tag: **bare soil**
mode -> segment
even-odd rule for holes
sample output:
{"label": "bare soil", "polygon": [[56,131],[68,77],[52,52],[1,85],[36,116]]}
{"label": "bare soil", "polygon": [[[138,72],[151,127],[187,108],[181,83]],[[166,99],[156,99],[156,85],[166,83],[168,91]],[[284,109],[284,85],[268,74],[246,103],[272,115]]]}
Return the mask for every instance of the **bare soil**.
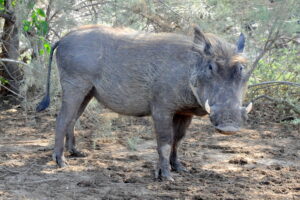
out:
{"label": "bare soil", "polygon": [[57,168],[52,158],[52,152],[54,141],[55,116],[51,116],[46,113],[29,115],[17,108],[0,111],[0,199],[134,199],[250,199],[272,199],[293,200],[300,199],[300,138],[299,127],[272,123],[265,124],[257,123],[248,126],[237,135],[225,136],[215,133],[207,117],[194,119],[189,131],[180,148],[180,157],[189,172],[179,174],[173,172],[174,182],[161,182],[154,179],[154,168],[157,158],[155,137],[151,130],[151,121],[147,119],[134,119],[130,125],[117,119],[113,120],[109,133],[101,136],[92,124],[88,123],[81,124],[80,130],[76,131],[77,144],[80,149],[87,153],[87,158],[72,158],[66,155],[70,166],[62,169]]}

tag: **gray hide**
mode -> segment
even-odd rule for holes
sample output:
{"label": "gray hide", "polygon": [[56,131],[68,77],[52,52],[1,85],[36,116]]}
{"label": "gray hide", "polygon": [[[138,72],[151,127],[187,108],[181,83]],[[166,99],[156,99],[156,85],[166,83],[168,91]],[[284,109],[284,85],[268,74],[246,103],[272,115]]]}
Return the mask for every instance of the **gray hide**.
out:
{"label": "gray hide", "polygon": [[[206,79],[201,79],[203,73],[210,69],[212,64],[216,65],[217,55],[214,55],[212,44],[208,38],[197,28],[195,28],[195,36],[192,38],[176,34],[166,33],[155,34],[149,33],[142,33],[127,29],[115,29],[103,26],[91,26],[80,28],[71,32],[52,47],[50,62],[51,62],[53,51],[57,47],[56,56],[62,89],[62,104],[60,112],[57,118],[54,157],[57,163],[61,167],[66,165],[63,153],[65,136],[67,140],[67,147],[73,156],[83,156],[83,154],[75,148],[74,125],[90,100],[94,97],[101,103],[113,111],[121,114],[135,116],[144,116],[151,115],[154,122],[157,141],[157,149],[159,156],[158,166],[156,176],[164,179],[172,180],[169,167],[176,171],[185,170],[178,160],[177,155],[178,142],[184,137],[186,130],[190,123],[193,115],[201,116],[217,110],[213,105],[219,105],[217,95],[213,94],[214,87],[223,86],[222,94],[227,92],[222,80]],[[234,106],[227,106],[226,113],[232,110],[242,113],[240,92],[244,85],[245,81],[237,81],[236,93],[235,97]],[[49,92],[50,80],[48,80],[47,93],[44,99],[38,107],[38,111],[45,109],[49,103]],[[212,107],[212,111],[205,110],[204,106],[206,99],[213,99],[208,107]],[[205,90],[207,80],[210,84],[212,95]],[[201,80],[195,80],[199,76]],[[195,83],[201,83],[200,87]],[[242,118],[240,113],[237,117]],[[49,75],[51,67],[49,65]]]}

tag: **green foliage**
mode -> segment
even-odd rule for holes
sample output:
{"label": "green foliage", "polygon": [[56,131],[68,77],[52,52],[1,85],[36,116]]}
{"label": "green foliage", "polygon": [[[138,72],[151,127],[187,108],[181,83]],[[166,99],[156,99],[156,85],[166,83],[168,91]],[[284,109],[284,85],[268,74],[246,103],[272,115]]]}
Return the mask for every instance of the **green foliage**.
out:
{"label": "green foliage", "polygon": [[23,30],[24,32],[28,32],[31,31],[31,27],[32,29],[30,21],[26,20],[23,20]]}
{"label": "green foliage", "polygon": [[33,9],[30,15],[30,19],[28,20],[23,20],[23,31],[26,32],[30,31],[35,29],[38,36],[44,36],[48,33],[49,29],[48,23],[46,20],[46,15],[44,11],[40,8],[36,8],[38,9]]}
{"label": "green foliage", "polygon": [[5,9],[5,0],[0,0],[0,11],[6,10]]}
{"label": "green foliage", "polygon": [[43,55],[45,52],[50,53],[51,49],[51,45],[50,44],[44,37],[40,37],[40,41],[42,42],[43,46],[44,47],[40,48],[39,53],[41,55]]}
{"label": "green foliage", "polygon": [[40,8],[39,8],[35,10],[37,11],[36,12],[38,15],[43,17],[46,18],[46,15],[44,11]]}
{"label": "green foliage", "polygon": [[[0,11],[6,10],[5,9],[5,1],[7,0],[0,0]],[[17,2],[17,0],[15,0],[11,1],[12,8],[13,7],[15,7]]]}
{"label": "green foliage", "polygon": [[12,2],[11,0],[11,4],[14,8],[16,6],[17,0],[13,0]]}
{"label": "green foliage", "polygon": [[46,15],[43,9],[39,8],[34,9],[33,6],[35,5],[31,3],[27,6],[31,8],[32,6],[32,11],[31,11],[29,20],[25,19],[22,21],[23,25],[23,30],[24,32],[28,32],[35,31],[38,36],[38,37],[42,44],[42,46],[39,50],[39,54],[41,55],[45,53],[45,52],[50,53],[51,47],[49,43],[45,38],[46,35],[48,34],[49,28],[48,22],[46,20]]}
{"label": "green foliage", "polygon": [[7,84],[9,81],[3,77],[1,75],[0,78],[0,83],[3,84]]}
{"label": "green foliage", "polygon": [[299,58],[296,53],[297,53],[295,49],[288,49],[284,48],[284,49],[277,50],[277,49],[271,52],[271,54],[267,55],[265,59],[260,60],[258,67],[254,73],[250,80],[250,84],[261,82],[274,80],[279,81],[281,81],[300,82],[300,64],[296,61],[300,59]]}
{"label": "green foliage", "polygon": [[[299,54],[300,50],[299,39],[300,25],[298,21],[300,17],[300,0],[276,0],[270,1],[254,0],[250,1],[244,0],[239,1],[225,0],[206,0],[202,1],[196,0],[183,1],[177,0],[137,0],[91,1],[77,0],[69,1],[59,0],[47,1],[27,0],[21,1],[11,0],[12,8],[24,13],[16,16],[22,26],[18,28],[23,31],[26,39],[19,43],[23,45],[27,43],[30,49],[38,50],[37,60],[43,62],[44,55],[50,52],[50,42],[56,41],[74,27],[86,24],[105,24],[111,26],[128,27],[149,32],[182,32],[192,34],[191,28],[193,24],[197,24],[206,32],[211,32],[235,44],[238,35],[242,32],[246,35],[246,48],[245,52],[249,58],[249,68],[263,48],[265,43],[268,39],[268,34],[272,28],[279,33],[279,37],[270,49],[260,61],[250,80],[249,85],[265,81],[283,81],[300,82],[300,59]],[[260,89],[254,88],[249,91],[248,96],[249,100],[263,94],[290,101],[295,105],[299,105],[299,91],[294,87],[275,87],[269,85]],[[0,0],[0,10],[4,8],[5,0]],[[132,138],[127,142],[134,146],[136,141]],[[49,8],[50,17],[46,16],[45,8]],[[282,106],[273,110],[285,110]],[[49,35],[49,24],[52,31]],[[41,62],[35,66],[42,66]],[[52,21],[48,24],[47,19]]]}
{"label": "green foliage", "polygon": [[[299,10],[300,6],[300,1],[295,0],[277,1],[272,2],[268,1],[255,0],[251,1],[237,1],[233,2],[229,0],[220,1],[212,0],[207,0],[207,7],[212,8],[212,14],[210,19],[205,20],[211,30],[218,30],[220,35],[234,42],[236,37],[231,37],[240,33],[244,32],[247,38],[246,51],[250,61],[248,66],[251,67],[252,63],[263,49],[266,42],[272,40],[274,41],[273,45],[269,48],[263,58],[259,61],[258,65],[250,79],[249,84],[253,84],[268,81],[279,81],[300,82],[300,59],[299,54],[300,50],[299,39],[300,26],[298,23],[300,16]],[[250,101],[262,95],[267,95],[275,99],[280,100],[277,105],[263,111],[279,120],[289,116],[297,118],[298,114],[294,112],[288,103],[285,104],[281,102],[289,102],[295,106],[299,105],[299,95],[300,91],[298,87],[286,86],[278,85],[277,84],[251,88],[248,92],[247,101]],[[267,103],[271,105],[276,103],[262,99],[257,100],[256,105]],[[278,37],[274,38],[267,38],[271,30],[273,30],[273,36],[278,32]]]}

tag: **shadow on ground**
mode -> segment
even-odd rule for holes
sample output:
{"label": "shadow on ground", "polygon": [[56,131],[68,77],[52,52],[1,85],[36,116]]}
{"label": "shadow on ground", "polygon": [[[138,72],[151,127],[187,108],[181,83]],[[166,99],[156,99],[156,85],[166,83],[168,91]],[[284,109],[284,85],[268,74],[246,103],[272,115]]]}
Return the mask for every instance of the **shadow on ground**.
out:
{"label": "shadow on ground", "polygon": [[[195,118],[181,147],[180,154],[183,163],[190,172],[181,174],[173,173],[175,182],[160,182],[154,179],[153,175],[155,163],[157,158],[156,147],[153,133],[136,133],[132,130],[137,127],[151,126],[151,122],[137,119],[133,124],[121,124],[118,120],[113,123],[114,138],[110,139],[95,138],[94,129],[88,126],[77,132],[78,147],[89,155],[84,158],[71,158],[67,156],[69,167],[61,169],[57,168],[51,157],[53,146],[55,117],[44,114],[28,116],[18,109],[11,109],[0,112],[1,129],[0,140],[0,199],[300,199],[300,165],[299,161],[300,148],[299,143],[300,135],[297,129],[291,128],[277,124],[249,126],[239,134],[232,136],[224,136],[215,133],[207,118]],[[128,144],[128,135],[138,138],[133,151]]]}

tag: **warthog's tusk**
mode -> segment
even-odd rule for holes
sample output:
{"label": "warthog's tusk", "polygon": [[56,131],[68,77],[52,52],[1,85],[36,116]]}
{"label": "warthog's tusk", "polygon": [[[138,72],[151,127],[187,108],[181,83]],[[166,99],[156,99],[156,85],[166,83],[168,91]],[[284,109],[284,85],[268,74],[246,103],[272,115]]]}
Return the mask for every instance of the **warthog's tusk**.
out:
{"label": "warthog's tusk", "polygon": [[209,100],[206,100],[205,105],[205,110],[208,111],[206,112],[210,114],[211,111],[210,108],[208,101]]}
{"label": "warthog's tusk", "polygon": [[251,101],[246,108],[246,112],[249,113],[252,109],[253,105]]}

